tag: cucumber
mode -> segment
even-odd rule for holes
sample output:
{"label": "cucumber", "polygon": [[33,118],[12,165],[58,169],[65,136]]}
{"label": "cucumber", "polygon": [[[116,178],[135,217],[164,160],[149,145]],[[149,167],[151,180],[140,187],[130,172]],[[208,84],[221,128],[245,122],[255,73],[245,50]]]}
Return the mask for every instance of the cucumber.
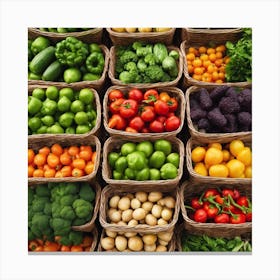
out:
{"label": "cucumber", "polygon": [[49,46],[37,54],[32,60],[29,65],[29,67],[30,71],[36,74],[42,74],[51,63],[56,59],[55,54],[55,47],[53,46]]}
{"label": "cucumber", "polygon": [[56,81],[60,76],[62,74],[63,68],[60,62],[56,60],[57,61],[52,62],[46,69],[42,75],[42,80],[47,81]]}

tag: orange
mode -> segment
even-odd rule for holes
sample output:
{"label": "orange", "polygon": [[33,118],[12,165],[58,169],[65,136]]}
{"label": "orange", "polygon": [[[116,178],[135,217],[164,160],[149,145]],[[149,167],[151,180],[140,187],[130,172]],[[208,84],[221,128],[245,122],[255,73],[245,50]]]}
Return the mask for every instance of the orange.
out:
{"label": "orange", "polygon": [[50,167],[57,168],[59,166],[60,162],[59,156],[56,155],[52,153],[50,153],[47,158],[47,162]]}
{"label": "orange", "polygon": [[196,48],[192,47],[190,47],[188,51],[188,53],[193,53],[196,57],[198,54],[198,50]]}
{"label": "orange", "polygon": [[89,161],[86,165],[84,169],[86,174],[88,175],[92,173],[94,169],[94,163],[91,161]]}
{"label": "orange", "polygon": [[221,45],[217,46],[215,50],[217,51],[215,52],[225,52],[226,48],[225,45]]}
{"label": "orange", "polygon": [[196,163],[199,162],[203,161],[206,153],[206,151],[205,147],[199,146],[198,146],[194,148],[191,153],[191,157],[192,161]]}
{"label": "orange", "polygon": [[190,61],[193,61],[195,58],[195,54],[193,53],[189,53],[186,55],[186,59]]}
{"label": "orange", "polygon": [[33,173],[33,177],[44,177],[44,171],[41,169],[35,169]]}
{"label": "orange", "polygon": [[198,50],[200,54],[203,54],[207,52],[207,48],[205,46],[201,46],[201,48],[200,46]]}
{"label": "orange", "polygon": [[60,160],[61,164],[65,165],[69,165],[73,162],[72,161],[70,154],[68,152],[64,152],[64,153],[60,155]]}
{"label": "orange", "polygon": [[202,75],[204,71],[203,71],[202,67],[198,67],[194,68],[194,73],[198,75]]}
{"label": "orange", "polygon": [[203,61],[207,61],[209,58],[207,54],[202,54],[200,57],[201,60]]}
{"label": "orange", "polygon": [[52,145],[51,148],[51,152],[56,155],[59,156],[63,153],[63,149],[61,145],[57,143],[56,143]]}
{"label": "orange", "polygon": [[78,159],[74,159],[72,162],[72,166],[75,168],[81,169],[81,170],[85,168],[86,164],[85,160],[81,158],[76,158]]}
{"label": "orange", "polygon": [[201,75],[193,74],[192,78],[196,80],[201,81],[202,80],[202,76]]}
{"label": "orange", "polygon": [[43,154],[48,155],[50,152],[50,148],[46,146],[45,146],[43,147],[39,150],[40,155],[41,154]]}
{"label": "orange", "polygon": [[33,177],[33,173],[35,169],[32,165],[28,165],[28,177]]}
{"label": "orange", "polygon": [[211,54],[215,54],[216,50],[213,48],[208,48],[207,50],[207,54],[210,55]]}
{"label": "orange", "polygon": [[47,156],[45,154],[39,153],[35,155],[34,158],[34,164],[37,166],[43,166],[46,162],[46,160]]}
{"label": "orange", "polygon": [[33,162],[35,155],[35,151],[34,153],[33,149],[28,149],[28,164],[31,164]]}
{"label": "orange", "polygon": [[192,65],[188,65],[188,73],[191,74],[194,72],[194,67]]}
{"label": "orange", "polygon": [[215,53],[211,53],[210,55],[209,53],[209,59],[211,62],[215,62],[216,58],[216,54]]}
{"label": "orange", "polygon": [[49,169],[44,171],[44,177],[49,178],[55,177],[56,172],[55,169],[51,168]]}
{"label": "orange", "polygon": [[194,67],[198,67],[202,66],[202,62],[199,58],[195,58],[192,63],[192,64]]}
{"label": "orange", "polygon": [[216,62],[214,62],[217,67],[220,67],[223,63],[223,59],[219,58],[214,61]]}
{"label": "orange", "polygon": [[220,51],[216,51],[216,58],[218,59],[223,58],[223,53]]}
{"label": "orange", "polygon": [[75,177],[79,177],[84,176],[84,171],[80,169],[76,168],[73,168],[72,172],[72,176]]}
{"label": "orange", "polygon": [[209,166],[222,163],[223,159],[223,154],[221,150],[215,147],[211,147],[207,149],[204,160],[205,164]]}

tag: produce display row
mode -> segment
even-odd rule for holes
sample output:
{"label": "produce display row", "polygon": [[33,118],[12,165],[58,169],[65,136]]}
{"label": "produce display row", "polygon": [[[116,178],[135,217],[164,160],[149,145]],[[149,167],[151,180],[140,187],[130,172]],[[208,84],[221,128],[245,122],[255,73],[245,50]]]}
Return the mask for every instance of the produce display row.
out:
{"label": "produce display row", "polygon": [[[156,28],[90,28],[86,30],[61,28],[29,28],[28,57],[28,252],[164,252],[213,251],[250,252],[252,248],[252,110],[250,29],[233,29],[217,35],[217,41],[197,43],[192,36],[184,38],[192,29],[167,28],[160,30]],[[236,66],[246,68],[238,78],[234,71]]]}

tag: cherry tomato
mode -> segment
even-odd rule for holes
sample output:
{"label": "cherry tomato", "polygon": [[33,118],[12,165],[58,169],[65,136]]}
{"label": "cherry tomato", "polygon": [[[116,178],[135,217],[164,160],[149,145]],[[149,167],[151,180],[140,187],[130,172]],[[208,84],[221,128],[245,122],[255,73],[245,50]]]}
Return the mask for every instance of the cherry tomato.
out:
{"label": "cherry tomato", "polygon": [[149,126],[149,128],[151,132],[155,132],[160,133],[164,131],[164,124],[157,120],[155,120],[151,122]]}
{"label": "cherry tomato", "polygon": [[248,212],[246,215],[246,220],[247,222],[251,222],[252,220],[252,212]]}
{"label": "cherry tomato", "polygon": [[134,118],[130,120],[129,124],[129,128],[130,127],[134,129],[138,132],[143,128],[145,124],[141,117],[139,116],[135,116]]}
{"label": "cherry tomato", "polygon": [[169,108],[170,113],[171,112],[175,112],[176,111],[178,107],[178,103],[177,99],[172,97],[171,99],[166,102]]}
{"label": "cherry tomato", "polygon": [[153,89],[151,89],[147,90],[144,94],[144,99],[145,103],[148,103],[149,105],[153,105],[155,101],[157,101],[159,99],[159,95],[157,90]]}
{"label": "cherry tomato", "polygon": [[165,122],[165,127],[166,131],[173,131],[177,130],[180,126],[181,122],[179,118],[176,116],[170,116],[172,117],[168,117]]}
{"label": "cherry tomato", "polygon": [[240,197],[240,193],[237,189],[233,189],[233,199],[236,200]]}
{"label": "cherry tomato", "polygon": [[207,212],[208,211],[210,206],[210,202],[206,201],[204,201],[203,204],[203,209]]}
{"label": "cherry tomato", "polygon": [[131,127],[126,127],[125,131],[128,132],[133,133],[137,133],[138,131]]}
{"label": "cherry tomato", "polygon": [[126,120],[118,114],[113,114],[111,118],[110,118],[108,123],[108,127],[113,129],[113,128],[118,130],[122,130],[125,129],[125,128],[127,124]]}
{"label": "cherry tomato", "polygon": [[171,97],[170,96],[167,92],[161,92],[159,95],[159,99],[165,102],[168,102],[166,101],[170,100]]}
{"label": "cherry tomato", "polygon": [[125,99],[121,105],[120,110],[119,112],[121,116],[127,119],[128,118],[134,117],[137,114],[138,110],[138,104],[135,100],[131,99],[127,99],[126,101]]}
{"label": "cherry tomato", "polygon": [[155,119],[155,115],[154,108],[151,106],[144,106],[142,109],[142,111],[140,115],[143,121],[146,122],[150,122],[154,120]]}
{"label": "cherry tomato", "polygon": [[232,198],[234,196],[234,192],[230,189],[223,189],[222,192],[222,196],[224,197],[228,197],[226,196],[231,195]]}
{"label": "cherry tomato", "polygon": [[159,115],[167,115],[169,111],[169,107],[168,106],[166,102],[165,104],[165,102],[161,100],[157,100],[154,104],[155,112]]}
{"label": "cherry tomato", "polygon": [[230,217],[230,223],[232,224],[236,224],[245,223],[246,221],[246,215],[242,213],[238,214],[235,214],[231,216]]}
{"label": "cherry tomato", "polygon": [[135,88],[131,89],[128,93],[128,98],[131,99],[132,99],[138,102],[139,103],[141,103],[144,98],[144,95],[142,91],[138,89]]}
{"label": "cherry tomato", "polygon": [[211,188],[207,189],[207,190],[204,195],[204,198],[207,198],[211,196],[213,197],[219,194],[217,190],[218,189]]}
{"label": "cherry tomato", "polygon": [[112,102],[118,99],[123,98],[124,98],[124,95],[120,90],[116,89],[111,91],[110,92],[108,96],[109,101]]}
{"label": "cherry tomato", "polygon": [[224,197],[223,199],[220,195],[216,195],[215,197],[215,201],[220,204],[222,205],[224,202]]}
{"label": "cherry tomato", "polygon": [[198,197],[194,197],[193,199],[192,197],[191,203],[191,207],[195,209],[199,209],[202,208],[203,204],[203,203],[201,200],[200,202]]}
{"label": "cherry tomato", "polygon": [[233,205],[229,204],[231,205],[229,205],[223,208],[225,209],[222,210],[233,213],[234,214],[238,214],[242,213],[242,211]]}
{"label": "cherry tomato", "polygon": [[237,199],[237,203],[238,205],[248,207],[249,203],[248,202],[248,198],[245,196],[241,196]]}
{"label": "cherry tomato", "polygon": [[216,217],[218,215],[219,209],[216,207],[212,205],[210,205],[208,209],[207,214],[208,218],[212,219]]}
{"label": "cherry tomato", "polygon": [[229,223],[230,217],[229,219],[229,215],[225,213],[220,213],[222,214],[218,214],[214,219],[215,223]]}
{"label": "cherry tomato", "polygon": [[118,99],[114,101],[112,103],[111,102],[109,106],[109,110],[112,114],[116,114],[119,113],[121,105],[125,100],[124,98],[119,98],[121,99]]}
{"label": "cherry tomato", "polygon": [[143,127],[143,130],[142,128],[141,133],[149,133],[150,131],[148,127]]}
{"label": "cherry tomato", "polygon": [[156,119],[157,120],[164,124],[165,124],[166,118],[167,120],[166,116],[157,116]]}
{"label": "cherry tomato", "polygon": [[194,214],[194,219],[196,222],[205,223],[207,220],[207,212],[203,209],[197,209]]}

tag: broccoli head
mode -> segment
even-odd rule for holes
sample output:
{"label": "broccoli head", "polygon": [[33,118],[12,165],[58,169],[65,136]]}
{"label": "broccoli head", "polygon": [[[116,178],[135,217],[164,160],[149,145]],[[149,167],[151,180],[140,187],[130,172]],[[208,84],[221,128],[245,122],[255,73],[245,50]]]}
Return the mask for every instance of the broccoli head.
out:
{"label": "broccoli head", "polygon": [[63,183],[65,184],[64,187],[64,194],[67,195],[71,194],[73,195],[78,193],[79,191],[79,187],[77,183],[73,183],[69,182],[70,183]]}
{"label": "broccoli head", "polygon": [[59,218],[60,216],[61,209],[64,207],[62,206],[61,205],[58,201],[54,201],[56,202],[52,202],[52,217],[55,218]]}
{"label": "broccoli head", "polygon": [[45,207],[45,204],[50,202],[49,198],[47,197],[37,197],[35,194],[35,196],[32,203],[32,209],[34,213],[37,212],[43,212]]}
{"label": "broccoli head", "polygon": [[248,112],[239,112],[237,116],[238,122],[241,127],[246,127],[251,128],[252,121],[252,117],[250,113]]}
{"label": "broccoli head", "polygon": [[137,57],[136,53],[130,50],[128,50],[124,52],[123,53],[119,58],[120,61],[123,65],[131,61],[136,62],[138,61],[138,57]]}
{"label": "broccoli head", "polygon": [[79,231],[75,231],[71,230],[69,234],[69,239],[73,245],[78,245],[82,243],[83,239],[83,233]]}
{"label": "broccoli head", "polygon": [[141,42],[137,41],[132,44],[132,49],[136,51],[137,49],[143,47],[143,44]]}
{"label": "broccoli head", "polygon": [[47,202],[45,205],[43,212],[45,214],[51,216],[52,214],[52,203],[51,202]]}
{"label": "broccoli head", "polygon": [[228,114],[224,115],[227,120],[227,122],[226,126],[223,127],[223,132],[228,133],[233,133],[238,131],[237,122],[235,114]]}
{"label": "broccoli head", "polygon": [[220,109],[216,107],[217,108],[215,108],[208,112],[207,117],[210,122],[212,125],[217,127],[221,129],[223,127],[227,124],[227,120],[223,114],[221,113]]}
{"label": "broccoli head", "polygon": [[144,58],[144,62],[148,65],[153,66],[151,65],[156,65],[158,60],[157,61],[157,57],[152,53],[148,53]]}
{"label": "broccoli head", "polygon": [[50,222],[51,226],[53,229],[55,235],[61,236],[66,235],[70,232],[71,228],[71,222],[70,220],[66,220],[61,218],[52,218]]}
{"label": "broccoli head", "polygon": [[137,64],[138,71],[141,73],[145,73],[144,72],[147,67],[147,65],[144,60],[144,59],[141,58],[141,60],[140,58]]}
{"label": "broccoli head", "polygon": [[194,108],[194,109],[191,108],[190,112],[190,116],[193,122],[194,120],[195,122],[200,120],[201,119],[206,117],[207,115],[207,111],[203,110],[199,107],[198,108]]}
{"label": "broccoli head", "polygon": [[88,222],[90,220],[86,218],[88,217],[85,218],[75,218],[72,222],[72,226],[79,226],[84,224]]}
{"label": "broccoli head", "polygon": [[153,46],[149,44],[148,45],[139,47],[137,47],[136,51],[136,55],[139,57],[144,57],[148,55],[148,54],[152,54],[153,52]]}
{"label": "broccoli head", "polygon": [[207,110],[208,110],[212,107],[213,103],[209,93],[206,88],[201,88],[198,92],[199,103],[202,109]]}
{"label": "broccoli head", "polygon": [[137,73],[135,73],[127,71],[122,71],[119,76],[119,80],[124,83],[126,84],[135,83],[136,77],[137,77]]}
{"label": "broccoli head", "polygon": [[227,114],[238,113],[240,110],[240,106],[238,102],[235,98],[231,97],[224,97],[220,100],[219,104],[219,108],[220,110],[223,114]]}
{"label": "broccoli head", "polygon": [[35,213],[32,218],[32,227],[37,227],[35,228],[42,232],[43,232],[49,228],[50,226],[49,221],[51,216],[40,213]]}
{"label": "broccoli head", "polygon": [[29,187],[28,188],[28,205],[31,205],[34,198],[34,194],[35,192],[33,188]]}
{"label": "broccoli head", "polygon": [[38,197],[50,197],[51,193],[48,187],[46,186],[48,185],[37,185],[35,189],[35,192]]}
{"label": "broccoli head", "polygon": [[162,77],[164,76],[164,72],[160,66],[156,65],[152,65],[148,66],[145,70],[145,75],[149,77],[151,80],[151,82],[157,82],[161,81]]}
{"label": "broccoli head", "polygon": [[59,242],[61,245],[70,246],[72,245],[72,242],[69,238],[69,234],[65,235],[64,235],[60,237]]}
{"label": "broccoli head", "polygon": [[73,202],[78,198],[78,195],[75,195],[70,194],[62,196],[61,195],[60,201],[60,205],[63,206],[72,206]]}
{"label": "broccoli head", "polygon": [[135,62],[129,61],[131,62],[129,62],[124,65],[124,69],[130,72],[138,72],[138,70],[137,66]]}
{"label": "broccoli head", "polygon": [[89,202],[83,199],[78,199],[74,201],[72,206],[75,212],[77,217],[80,218],[84,218],[88,216],[88,215],[92,213],[93,209],[93,205]]}
{"label": "broccoli head", "polygon": [[76,215],[72,207],[70,206],[66,206],[62,207],[62,208],[60,212],[60,217],[66,220],[70,220],[71,221],[75,219],[76,217]]}
{"label": "broccoli head", "polygon": [[80,190],[79,194],[80,198],[86,200],[90,202],[93,202],[95,198],[95,192],[91,186],[91,185],[87,183],[83,183],[80,188]]}

